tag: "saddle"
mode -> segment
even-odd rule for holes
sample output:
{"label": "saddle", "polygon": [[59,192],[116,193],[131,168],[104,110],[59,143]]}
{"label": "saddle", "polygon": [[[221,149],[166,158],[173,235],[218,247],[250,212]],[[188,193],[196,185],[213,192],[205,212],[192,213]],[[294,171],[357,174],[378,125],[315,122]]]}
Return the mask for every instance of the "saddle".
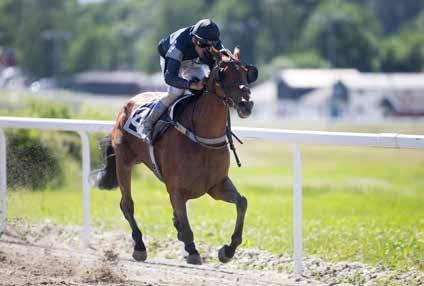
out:
{"label": "saddle", "polygon": [[[185,108],[187,106],[198,99],[198,96],[190,93],[183,96],[176,100],[160,118],[155,124],[152,133],[152,139],[153,145],[168,128],[175,125],[176,120]],[[133,111],[131,115],[127,120],[124,126],[124,130],[137,138],[141,139],[140,133],[137,133],[137,128],[149,114],[158,99],[153,99],[140,105]]]}
{"label": "saddle", "polygon": [[[159,166],[156,161],[154,149],[154,143],[168,128],[172,126],[180,129],[182,125],[178,125],[177,120],[178,117],[185,108],[192,102],[196,101],[200,97],[191,93],[183,96],[174,102],[155,124],[152,133],[152,145],[149,144],[149,153],[152,164],[153,171],[159,180],[163,181],[163,177]],[[138,127],[149,114],[158,99],[154,98],[143,103],[136,108],[126,122],[123,129],[137,138],[142,139],[137,131]]]}

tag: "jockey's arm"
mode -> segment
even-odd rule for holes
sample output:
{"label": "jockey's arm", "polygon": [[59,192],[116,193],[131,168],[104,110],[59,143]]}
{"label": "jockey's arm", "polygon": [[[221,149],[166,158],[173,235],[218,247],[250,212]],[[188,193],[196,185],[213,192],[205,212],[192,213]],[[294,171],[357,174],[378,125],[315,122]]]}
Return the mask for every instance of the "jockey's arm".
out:
{"label": "jockey's arm", "polygon": [[190,89],[190,86],[193,81],[185,79],[179,76],[179,71],[181,66],[181,62],[183,59],[183,55],[180,48],[179,49],[180,42],[177,42],[169,48],[165,56],[165,70],[164,75],[166,84],[179,89]]}
{"label": "jockey's arm", "polygon": [[181,62],[175,59],[166,57],[166,60],[164,76],[166,84],[167,84],[176,88],[181,89],[188,89],[190,88],[190,84],[191,82],[179,76],[179,72],[181,64]]}

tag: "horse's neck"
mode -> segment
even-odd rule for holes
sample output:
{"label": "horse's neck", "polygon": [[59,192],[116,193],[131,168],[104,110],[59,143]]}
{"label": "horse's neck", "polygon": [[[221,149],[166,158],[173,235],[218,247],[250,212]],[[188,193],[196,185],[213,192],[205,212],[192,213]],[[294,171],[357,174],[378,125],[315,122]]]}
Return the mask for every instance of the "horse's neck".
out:
{"label": "horse's neck", "polygon": [[228,110],[226,106],[222,100],[210,89],[203,94],[193,106],[194,110],[193,119],[194,126],[190,126],[193,128],[193,132],[198,136],[208,138],[214,138],[222,136],[225,134],[227,115]]}

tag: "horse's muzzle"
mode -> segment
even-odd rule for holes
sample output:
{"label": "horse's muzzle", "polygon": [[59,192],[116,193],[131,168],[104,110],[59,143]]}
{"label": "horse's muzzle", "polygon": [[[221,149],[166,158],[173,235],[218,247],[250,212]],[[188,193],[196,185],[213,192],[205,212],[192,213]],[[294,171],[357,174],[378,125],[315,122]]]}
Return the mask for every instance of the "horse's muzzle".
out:
{"label": "horse's muzzle", "polygon": [[253,105],[254,105],[253,101],[249,101],[251,100],[247,101],[240,101],[238,105],[237,106],[237,112],[240,118],[245,118],[249,117],[252,111]]}

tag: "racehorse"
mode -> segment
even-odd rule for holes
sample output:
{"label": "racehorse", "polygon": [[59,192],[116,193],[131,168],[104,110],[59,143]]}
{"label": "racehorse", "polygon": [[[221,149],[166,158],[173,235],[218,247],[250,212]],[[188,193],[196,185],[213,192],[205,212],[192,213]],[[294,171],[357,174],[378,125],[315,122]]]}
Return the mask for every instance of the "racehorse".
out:
{"label": "racehorse", "polygon": [[[186,202],[206,194],[217,200],[222,200],[236,205],[237,215],[234,231],[231,238],[231,243],[220,248],[218,255],[220,262],[228,262],[234,256],[236,249],[242,242],[244,219],[247,208],[247,200],[237,190],[228,175],[230,156],[225,136],[227,131],[227,123],[230,108],[236,109],[240,118],[247,118],[251,113],[253,102],[250,98],[250,89],[247,84],[257,79],[257,71],[255,67],[240,62],[240,50],[236,47],[233,54],[220,52],[216,50],[212,51],[214,60],[209,77],[205,79],[205,90],[194,102],[190,102],[178,116],[178,121],[194,134],[192,140],[174,128],[168,128],[154,143],[156,163],[159,168],[173,208],[173,224],[178,232],[177,238],[184,243],[184,247],[188,254],[186,261],[191,264],[201,264],[201,258],[196,248],[193,235],[187,215]],[[134,205],[131,193],[131,170],[135,164],[144,163],[150,170],[155,171],[155,164],[149,156],[149,145],[143,141],[125,131],[123,127],[131,114],[140,104],[151,98],[158,98],[164,93],[146,92],[132,97],[118,113],[112,132],[103,143],[103,151],[106,164],[97,179],[98,188],[113,188],[119,186],[122,195],[120,207],[132,230],[132,237],[135,243],[132,257],[138,261],[144,261],[148,256],[141,232],[134,217]]]}

